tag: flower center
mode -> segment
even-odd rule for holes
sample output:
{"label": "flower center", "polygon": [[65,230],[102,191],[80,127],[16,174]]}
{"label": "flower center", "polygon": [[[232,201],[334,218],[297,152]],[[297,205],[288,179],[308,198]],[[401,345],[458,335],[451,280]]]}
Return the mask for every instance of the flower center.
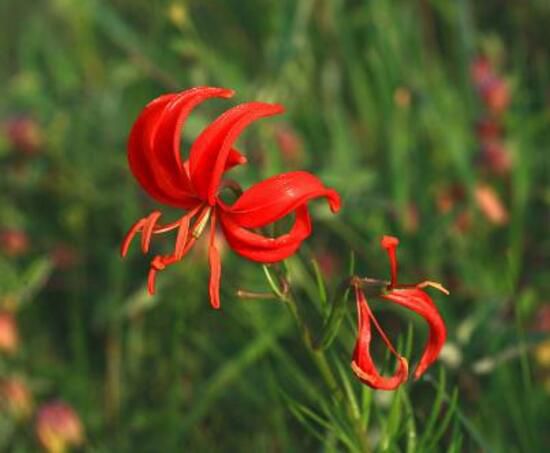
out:
{"label": "flower center", "polygon": [[198,239],[208,224],[212,210],[212,207],[207,205],[200,213],[197,220],[192,228],[191,233],[194,239]]}

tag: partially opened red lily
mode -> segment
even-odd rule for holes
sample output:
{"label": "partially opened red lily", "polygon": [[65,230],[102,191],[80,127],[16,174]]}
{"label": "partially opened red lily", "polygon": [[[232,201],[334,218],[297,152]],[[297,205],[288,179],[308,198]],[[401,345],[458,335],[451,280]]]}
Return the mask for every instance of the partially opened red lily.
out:
{"label": "partially opened red lily", "polygon": [[[240,255],[251,260],[264,263],[277,262],[295,253],[302,243],[311,233],[311,222],[306,203],[314,198],[325,197],[334,213],[340,209],[340,197],[334,190],[324,186],[320,180],[310,173],[298,171],[273,176],[251,187],[243,193],[235,181],[222,179],[227,170],[246,162],[246,158],[232,146],[245,128],[255,120],[281,113],[283,109],[281,105],[258,102],[243,103],[227,110],[203,130],[191,147],[188,160],[182,161],[180,154],[180,135],[183,124],[194,107],[210,98],[230,98],[234,92],[224,88],[198,87],[178,93],[163,95],[149,103],[138,117],[130,133],[128,144],[128,157],[131,170],[142,187],[153,198],[161,203],[188,211],[178,221],[164,225],[158,223],[161,213],[156,211],[135,223],[122,242],[121,253],[124,257],[134,236],[140,231],[142,251],[148,253],[152,235],[175,230],[177,235],[173,253],[165,256],[157,255],[152,259],[148,282],[148,291],[153,294],[156,273],[183,258],[206,227],[210,225],[209,246],[210,283],[209,288],[211,305],[216,309],[220,307],[219,289],[221,273],[220,255],[215,242],[215,230],[219,224],[230,247]],[[294,212],[294,222],[289,232],[274,238],[264,236],[254,230],[275,222]],[[230,206],[221,200],[220,192],[227,187],[241,196]]]}
{"label": "partially opened red lily", "polygon": [[[358,317],[358,336],[355,347],[351,366],[358,378],[364,383],[376,389],[393,390],[408,379],[408,361],[398,353],[372,313],[365,296],[358,281],[355,285],[355,289]],[[411,285],[399,284],[397,279],[398,265],[396,250],[399,242],[397,238],[389,236],[384,236],[381,241],[381,245],[387,252],[390,260],[391,276],[391,281],[386,290],[380,297],[414,311],[425,319],[429,327],[428,339],[419,363],[413,375],[417,380],[437,358],[444,344],[446,337],[446,327],[433,301],[423,288],[430,286],[448,294],[447,290],[439,283],[427,281]],[[385,344],[397,360],[396,370],[392,376],[388,377],[382,376],[377,369],[370,354],[371,332],[371,320]]]}

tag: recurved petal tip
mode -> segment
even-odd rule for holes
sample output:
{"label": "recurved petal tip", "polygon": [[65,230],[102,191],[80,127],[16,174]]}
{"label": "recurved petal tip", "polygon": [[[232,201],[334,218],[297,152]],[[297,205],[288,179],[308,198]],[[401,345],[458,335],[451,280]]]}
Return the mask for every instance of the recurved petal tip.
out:
{"label": "recurved petal tip", "polygon": [[340,210],[342,202],[339,193],[332,189],[331,188],[327,194],[327,197],[331,211],[334,213],[338,212]]}
{"label": "recurved petal tip", "polygon": [[397,366],[393,376],[388,377],[380,375],[373,364],[366,369],[361,367],[354,359],[351,364],[352,370],[359,380],[370,387],[377,390],[384,390],[388,391],[397,389],[401,385],[407,381],[408,375],[408,362],[406,358],[399,356],[397,362]]}
{"label": "recurved petal tip", "polygon": [[235,90],[221,87],[199,86],[200,87],[195,87],[188,90],[183,91],[180,93],[185,93],[191,91],[197,92],[199,93],[210,92],[216,95],[223,98],[229,98],[235,95],[236,91]]}

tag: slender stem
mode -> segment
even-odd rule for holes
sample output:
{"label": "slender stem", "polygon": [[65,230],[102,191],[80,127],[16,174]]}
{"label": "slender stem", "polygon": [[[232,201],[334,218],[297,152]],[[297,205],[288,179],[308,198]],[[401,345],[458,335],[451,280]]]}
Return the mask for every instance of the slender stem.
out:
{"label": "slender stem", "polygon": [[270,271],[266,265],[263,265],[262,268],[263,270],[270,287],[275,295],[282,301],[287,302],[285,295],[281,291],[277,283],[273,278],[270,272]]}
{"label": "slender stem", "polygon": [[278,300],[277,296],[270,292],[258,292],[238,289],[236,293],[237,297],[241,298],[242,299],[252,299],[273,300]]}
{"label": "slender stem", "polygon": [[[324,351],[315,349],[312,334],[304,319],[300,315],[294,295],[288,282],[279,275],[279,284],[275,282],[269,270],[264,265],[264,271],[270,285],[275,295],[283,302],[285,302],[297,324],[301,334],[303,342],[308,352],[312,358],[327,385],[332,392],[339,391],[339,385],[331,369]],[[283,290],[280,289],[282,286]]]}

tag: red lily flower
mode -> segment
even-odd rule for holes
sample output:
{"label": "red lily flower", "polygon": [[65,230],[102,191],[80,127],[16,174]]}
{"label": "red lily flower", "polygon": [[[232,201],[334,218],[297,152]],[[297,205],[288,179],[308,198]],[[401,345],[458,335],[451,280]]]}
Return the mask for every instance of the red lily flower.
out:
{"label": "red lily flower", "polygon": [[[161,203],[186,210],[186,214],[177,221],[164,225],[157,224],[162,213],[156,211],[135,223],[123,240],[121,254],[125,256],[134,236],[141,231],[142,252],[148,252],[152,235],[178,230],[173,254],[165,256],[157,255],[152,259],[148,282],[148,291],[153,294],[156,273],[183,258],[209,223],[210,227],[208,258],[210,267],[209,293],[212,307],[220,308],[219,290],[221,265],[215,232],[219,223],[229,245],[238,254],[253,261],[268,263],[280,261],[295,253],[303,242],[311,233],[311,222],[306,203],[315,198],[325,197],[334,213],[340,209],[340,198],[336,191],[325,187],[319,179],[307,172],[297,171],[271,177],[249,188],[231,205],[224,203],[219,195],[225,187],[241,194],[240,188],[236,182],[222,179],[225,172],[235,166],[246,162],[245,157],[233,148],[233,144],[245,128],[256,119],[283,113],[283,107],[277,104],[254,102],[241,104],[228,110],[206,127],[192,145],[188,160],[182,161],[180,155],[180,135],[183,124],[194,107],[210,98],[229,98],[235,93],[231,90],[209,87],[198,87],[178,93],[163,95],[149,103],[140,114],[131,131],[128,143],[128,156],[130,168],[140,184],[150,196]],[[294,222],[289,232],[274,238],[266,237],[255,231],[294,212]]]}
{"label": "red lily flower", "polygon": [[[358,336],[355,347],[351,366],[358,378],[364,383],[376,389],[387,390],[393,390],[407,380],[408,374],[408,361],[398,353],[372,313],[365,296],[358,283],[355,287],[358,316]],[[417,284],[409,285],[398,284],[397,278],[398,266],[396,251],[399,242],[397,238],[389,236],[384,236],[381,241],[381,245],[387,252],[390,260],[391,276],[391,281],[387,288],[387,292],[379,296],[385,299],[414,311],[425,319],[429,326],[429,333],[427,343],[419,363],[415,371],[414,376],[417,380],[437,358],[444,344],[446,337],[446,330],[444,322],[431,298],[422,288],[431,286],[447,294],[449,292],[437,282],[425,281]],[[370,354],[371,330],[370,324],[371,320],[391,353],[397,358],[397,369],[391,377],[383,377],[378,371]]]}

